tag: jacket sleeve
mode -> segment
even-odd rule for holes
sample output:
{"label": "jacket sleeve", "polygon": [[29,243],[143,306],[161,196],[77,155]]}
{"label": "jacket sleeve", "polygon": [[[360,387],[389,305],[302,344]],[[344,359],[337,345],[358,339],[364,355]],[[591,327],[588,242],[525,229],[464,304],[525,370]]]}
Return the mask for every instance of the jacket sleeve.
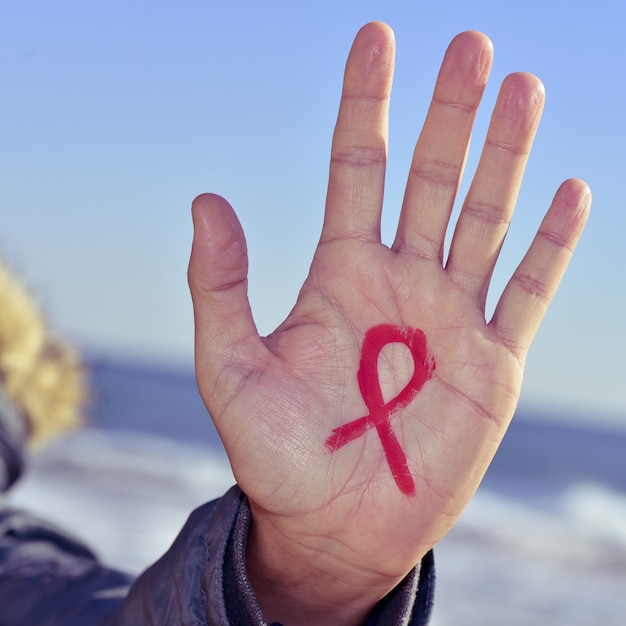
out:
{"label": "jacket sleeve", "polygon": [[[248,579],[245,562],[246,544],[251,522],[251,516],[246,497],[238,487],[233,487],[220,499],[203,506],[193,512],[169,551],[137,580],[119,611],[106,625],[116,626],[177,624],[193,626],[268,626]],[[422,626],[428,623],[434,588],[434,567],[430,552],[401,584],[375,607],[366,626]]]}

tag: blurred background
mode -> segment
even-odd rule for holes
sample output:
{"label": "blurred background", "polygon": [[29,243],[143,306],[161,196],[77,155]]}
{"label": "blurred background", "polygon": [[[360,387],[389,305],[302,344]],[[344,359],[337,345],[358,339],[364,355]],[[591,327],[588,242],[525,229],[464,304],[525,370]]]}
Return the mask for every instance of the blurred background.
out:
{"label": "blurred background", "polygon": [[367,20],[384,20],[395,30],[398,52],[390,124],[390,149],[383,231],[386,242],[392,240],[411,154],[427,108],[440,62],[449,40],[460,31],[477,28],[492,37],[495,48],[494,68],[477,121],[462,197],[478,158],[500,82],[511,71],[535,72],[547,86],[546,108],[510,232],[493,283],[490,308],[527,247],[560,181],[575,176],[587,180],[594,194],[593,214],[575,257],[531,351],[518,417],[483,485],[460,524],[438,549],[439,590],[434,624],[622,624],[626,608],[626,397],[624,393],[626,221],[623,190],[626,136],[626,48],[623,31],[626,9],[621,1],[434,2],[349,0],[344,2],[158,1],[4,0],[0,10],[0,254],[38,296],[51,326],[80,345],[91,368],[93,395],[89,428],[54,444],[34,458],[31,473],[13,495],[17,501],[42,510],[96,542],[106,560],[138,572],[167,547],[191,507],[224,491],[233,478],[195,390],[192,372],[192,316],[185,275],[191,237],[190,204],[194,196],[207,190],[225,195],[235,207],[247,233],[250,255],[250,297],[260,333],[269,333],[289,311],[307,271],[321,225],[330,145],[345,59],[355,33]]}

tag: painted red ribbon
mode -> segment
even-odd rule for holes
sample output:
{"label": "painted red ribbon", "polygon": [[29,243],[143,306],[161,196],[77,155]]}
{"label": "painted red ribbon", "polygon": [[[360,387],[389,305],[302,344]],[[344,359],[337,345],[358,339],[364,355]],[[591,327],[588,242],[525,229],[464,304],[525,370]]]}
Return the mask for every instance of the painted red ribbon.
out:
{"label": "painted red ribbon", "polygon": [[[363,435],[371,428],[376,428],[394,479],[399,489],[406,495],[415,495],[416,491],[413,478],[408,467],[406,456],[391,426],[390,416],[411,402],[430,378],[435,367],[434,360],[428,351],[425,334],[419,329],[397,327],[389,324],[382,324],[368,330],[363,341],[358,377],[359,388],[369,413],[362,417],[334,429],[331,435],[324,444],[333,452]],[[408,347],[414,361],[414,372],[407,385],[392,399],[385,404],[378,376],[378,360],[381,350],[389,343],[401,343]]]}

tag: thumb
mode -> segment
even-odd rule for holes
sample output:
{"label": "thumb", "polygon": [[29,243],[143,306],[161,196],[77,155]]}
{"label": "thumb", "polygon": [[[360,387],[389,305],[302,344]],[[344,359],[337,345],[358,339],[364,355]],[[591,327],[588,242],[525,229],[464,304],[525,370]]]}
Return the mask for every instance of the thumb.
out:
{"label": "thumb", "polygon": [[[193,303],[195,327],[195,352],[196,370],[200,391],[211,412],[221,410],[211,399],[219,395],[225,402],[246,375],[255,359],[260,363],[259,354],[263,347],[253,320],[247,294],[248,255],[244,233],[236,214],[228,202],[219,196],[211,194],[204,194],[195,199],[192,206],[194,235],[188,273],[188,279]],[[219,376],[220,384],[215,383]]]}

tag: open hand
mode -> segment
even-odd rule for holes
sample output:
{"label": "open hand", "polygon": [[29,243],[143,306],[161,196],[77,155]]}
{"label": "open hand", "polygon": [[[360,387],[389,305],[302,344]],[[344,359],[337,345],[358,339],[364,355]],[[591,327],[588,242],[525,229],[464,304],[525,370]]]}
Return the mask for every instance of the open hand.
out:
{"label": "open hand", "polygon": [[590,195],[585,183],[573,179],[561,185],[532,245],[503,292],[490,321],[483,314],[490,279],[509,224],[543,104],[544,90],[538,78],[522,73],[510,75],[502,85],[479,164],[456,226],[448,258],[444,259],[444,238],[465,162],[473,121],[491,67],[492,47],[486,36],[470,31],[455,38],[446,53],[424,127],[414,152],[395,242],[390,248],[380,243],[380,225],[386,162],[387,119],[394,58],[393,34],[387,26],[373,22],[359,32],[348,59],[340,111],[333,139],[327,204],[320,243],[294,309],[276,331],[265,339],[258,336],[247,299],[247,255],[243,231],[231,207],[220,196],[202,195],[193,203],[195,234],[189,274],[196,319],[196,370],[201,394],[223,440],[239,485],[249,497],[255,523],[248,551],[250,576],[267,617],[287,623],[357,623],[446,534],[474,493],[503,436],[516,407],[527,350],[568,263],[589,211]]}

